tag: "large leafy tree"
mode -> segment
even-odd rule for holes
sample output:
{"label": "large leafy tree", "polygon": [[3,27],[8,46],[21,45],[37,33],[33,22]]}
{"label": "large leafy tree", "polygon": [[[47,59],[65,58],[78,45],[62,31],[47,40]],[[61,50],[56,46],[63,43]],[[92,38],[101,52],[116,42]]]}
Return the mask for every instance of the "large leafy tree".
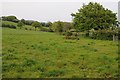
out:
{"label": "large leafy tree", "polygon": [[99,3],[95,3],[91,2],[87,5],[83,5],[82,8],[78,9],[78,12],[77,13],[73,13],[71,14],[73,17],[73,24],[76,29],[79,30],[83,31],[93,29],[91,28],[98,29],[106,29],[110,27],[115,25],[116,23],[116,18],[117,20],[116,15],[116,13],[114,13],[110,10],[106,9],[101,5]]}

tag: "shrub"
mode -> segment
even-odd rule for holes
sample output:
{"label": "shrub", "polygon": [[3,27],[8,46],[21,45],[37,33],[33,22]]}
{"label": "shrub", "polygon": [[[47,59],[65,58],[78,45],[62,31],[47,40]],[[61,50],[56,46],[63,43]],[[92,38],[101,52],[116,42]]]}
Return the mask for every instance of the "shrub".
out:
{"label": "shrub", "polygon": [[40,31],[49,32],[50,32],[50,29],[47,27],[42,27],[41,26]]}
{"label": "shrub", "polygon": [[113,35],[118,36],[118,33],[116,32],[111,31],[107,30],[100,30],[96,31],[92,31],[88,32],[90,33],[86,32],[86,37],[89,37],[93,39],[106,40],[113,40]]}
{"label": "shrub", "polygon": [[2,21],[2,27],[11,28],[16,29],[17,26],[16,23],[7,21]]}
{"label": "shrub", "polygon": [[77,32],[73,32],[72,35],[77,37],[78,36],[79,36]]}
{"label": "shrub", "polygon": [[66,32],[62,32],[62,35],[66,35]]}
{"label": "shrub", "polygon": [[4,27],[16,29],[16,26],[11,24],[4,24],[3,22],[2,27]]}
{"label": "shrub", "polygon": [[2,16],[2,20],[5,21],[9,21],[18,23],[19,21],[16,16]]}
{"label": "shrub", "polygon": [[23,62],[22,66],[24,67],[27,66],[31,66],[36,64],[36,61],[35,61],[31,59],[27,59]]}
{"label": "shrub", "polygon": [[63,23],[60,21],[56,21],[58,22],[54,22],[51,27],[51,30],[57,33],[59,33],[63,32]]}
{"label": "shrub", "polygon": [[56,76],[64,75],[64,70],[54,70],[47,72],[41,74],[47,77],[58,77]]}
{"label": "shrub", "polygon": [[79,40],[79,38],[74,36],[65,36],[64,39],[70,39],[75,40],[75,39]]}
{"label": "shrub", "polygon": [[36,28],[34,29],[38,28],[42,27],[41,26],[40,22],[36,21],[32,23],[32,26]]}
{"label": "shrub", "polygon": [[63,38],[68,39],[74,39],[72,40],[76,39],[79,40],[78,34],[75,32],[73,32],[73,33],[69,31],[65,33],[65,37]]}
{"label": "shrub", "polygon": [[24,24],[23,22],[19,21],[17,25],[18,27],[22,28]]}
{"label": "shrub", "polygon": [[64,34],[67,36],[72,36],[72,32],[69,32],[69,31]]}
{"label": "shrub", "polygon": [[70,29],[70,32],[76,32],[76,29]]}
{"label": "shrub", "polygon": [[31,26],[27,25],[26,26],[25,24],[23,28],[26,30],[35,30],[35,28]]}

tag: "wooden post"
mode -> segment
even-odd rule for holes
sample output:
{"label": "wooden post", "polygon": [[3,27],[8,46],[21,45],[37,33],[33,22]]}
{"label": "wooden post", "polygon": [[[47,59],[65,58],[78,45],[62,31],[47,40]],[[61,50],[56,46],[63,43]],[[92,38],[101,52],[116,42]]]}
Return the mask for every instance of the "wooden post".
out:
{"label": "wooden post", "polygon": [[115,41],[115,35],[113,33],[113,41]]}

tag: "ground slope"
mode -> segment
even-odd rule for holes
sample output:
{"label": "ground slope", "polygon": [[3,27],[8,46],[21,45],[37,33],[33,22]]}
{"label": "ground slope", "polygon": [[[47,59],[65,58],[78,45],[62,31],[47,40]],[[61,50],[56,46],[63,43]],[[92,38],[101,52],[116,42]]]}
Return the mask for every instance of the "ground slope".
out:
{"label": "ground slope", "polygon": [[117,77],[118,75],[118,43],[116,42],[101,40],[96,40],[84,38],[80,37],[80,40],[67,40],[63,39],[63,36],[54,33],[35,31],[30,31],[11,29],[4,28],[2,31],[2,49],[3,63],[2,61],[3,73],[3,78],[30,78],[53,77],[78,77],[82,78],[86,77],[90,78],[107,77]]}

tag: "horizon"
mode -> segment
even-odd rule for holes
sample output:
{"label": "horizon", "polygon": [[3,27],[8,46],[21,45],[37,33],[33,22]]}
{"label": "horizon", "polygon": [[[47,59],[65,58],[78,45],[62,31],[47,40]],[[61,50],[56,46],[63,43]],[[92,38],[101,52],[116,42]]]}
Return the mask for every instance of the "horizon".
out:
{"label": "horizon", "polygon": [[[87,4],[86,5],[90,2],[4,2],[2,4],[2,15],[0,16],[8,16],[12,15],[17,17],[20,21],[22,19],[29,20],[33,20],[41,22],[48,22],[48,21],[52,22],[59,21],[59,20],[65,22],[72,22],[72,16],[69,14],[77,12],[79,8],[80,9],[82,7],[83,3]],[[103,5],[104,8],[108,8],[110,10],[114,13],[117,13],[118,16],[118,3],[116,2],[96,2],[99,3],[102,5]]]}

